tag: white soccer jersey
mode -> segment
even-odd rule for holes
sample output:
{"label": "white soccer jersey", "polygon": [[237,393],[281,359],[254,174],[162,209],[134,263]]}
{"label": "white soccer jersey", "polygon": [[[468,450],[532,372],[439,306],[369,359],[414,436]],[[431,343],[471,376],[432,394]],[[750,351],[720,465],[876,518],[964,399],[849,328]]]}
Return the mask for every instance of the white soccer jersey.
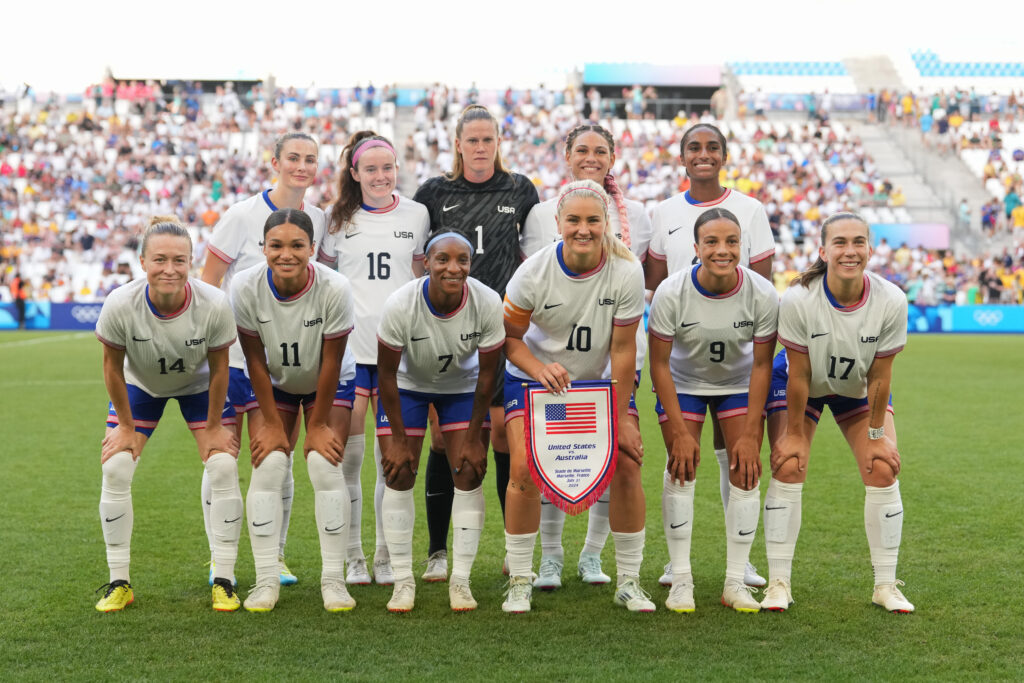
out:
{"label": "white soccer jersey", "polygon": [[239,332],[260,338],[266,350],[267,362],[273,385],[286,392],[296,394],[311,394],[317,388],[323,339],[335,339],[349,334],[353,326],[353,304],[350,284],[344,276],[321,264],[309,263],[309,280],[303,290],[288,298],[281,299],[273,286],[270,269],[263,263],[237,273],[231,289],[231,302]]}
{"label": "white soccer jersey", "polygon": [[[544,364],[559,362],[568,372],[571,379],[610,379],[609,353],[613,327],[630,325],[641,319],[644,311],[644,288],[642,268],[638,260],[629,261],[607,254],[598,266],[587,273],[574,274],[565,265],[561,255],[563,243],[559,242],[546,247],[524,262],[509,282],[505,302],[505,316],[512,320],[529,320],[529,327],[523,339],[534,356]],[[514,376],[527,379],[522,370],[508,362],[507,371]]]}
{"label": "white soccer jersey", "polygon": [[778,296],[772,284],[747,268],[738,267],[738,283],[730,292],[716,295],[701,287],[697,280],[698,265],[671,275],[659,285],[652,302],[648,325],[651,335],[673,344],[669,364],[677,393],[700,395],[725,395],[748,391],[755,343],[774,343],[777,329]]}
{"label": "white soccer jersey", "polygon": [[320,248],[318,259],[333,266],[348,278],[353,288],[356,318],[359,322],[349,341],[356,363],[377,365],[377,346],[376,331],[382,314],[382,303],[403,285],[414,279],[412,269],[413,261],[423,261],[425,244],[430,225],[426,207],[412,200],[396,195],[396,203],[391,210],[382,213],[368,212],[360,208],[356,211],[348,228],[333,234],[326,234]]}
{"label": "white soccer jersey", "polygon": [[479,371],[478,352],[487,352],[502,347],[505,337],[501,299],[495,292],[474,278],[467,278],[462,302],[456,310],[446,315],[438,314],[427,297],[428,276],[401,286],[385,303],[378,331],[379,341],[392,349],[403,353],[396,378],[400,389],[444,395],[475,392]]}
{"label": "white soccer jersey", "polygon": [[667,269],[670,274],[689,268],[695,261],[693,226],[700,215],[711,208],[723,208],[729,210],[739,219],[742,243],[740,254],[740,265],[748,267],[775,254],[775,245],[765,209],[759,201],[739,192],[728,189],[719,199],[709,202],[693,202],[688,191],[674,196],[658,204],[653,213],[649,257],[667,262]]}
{"label": "white soccer jersey", "polygon": [[811,367],[809,397],[836,395],[863,399],[867,393],[867,373],[874,359],[894,355],[904,348],[907,338],[907,299],[903,291],[880,276],[866,271],[864,279],[864,292],[860,301],[848,307],[841,307],[828,290],[824,276],[814,279],[809,288],[798,285],[790,286],[782,296],[779,315],[779,341],[791,351],[808,354]]}
{"label": "white soccer jersey", "polygon": [[[520,248],[525,259],[544,247],[560,239],[557,229],[557,198],[552,198],[533,207],[527,216],[521,239]],[[652,224],[642,203],[626,198],[625,203],[630,226],[631,243],[630,248],[637,257],[642,260],[646,257],[652,234]],[[609,207],[609,223],[615,235],[621,239],[621,221],[614,201]]]}
{"label": "white soccer jersey", "polygon": [[185,285],[186,299],[180,310],[166,316],[159,315],[148,298],[148,284],[145,279],[135,280],[114,290],[105,299],[96,327],[96,335],[104,343],[114,348],[125,350],[125,380],[152,396],[163,397],[187,395],[205,392],[209,387],[208,352],[229,347],[235,340],[236,335],[234,318],[226,295],[216,288],[197,279],[190,278]]}
{"label": "white soccer jersey", "polygon": [[[271,214],[279,208],[269,199],[269,189],[233,205],[226,211],[215,226],[207,247],[207,258],[215,257],[227,263],[228,267],[221,284],[221,290],[230,292],[231,279],[241,271],[267,262],[262,250],[264,224]],[[310,216],[314,229],[314,242],[318,246],[326,233],[326,219],[323,211],[315,206],[304,204],[301,209]],[[235,343],[230,350],[230,365],[240,369],[246,367],[240,345]]]}

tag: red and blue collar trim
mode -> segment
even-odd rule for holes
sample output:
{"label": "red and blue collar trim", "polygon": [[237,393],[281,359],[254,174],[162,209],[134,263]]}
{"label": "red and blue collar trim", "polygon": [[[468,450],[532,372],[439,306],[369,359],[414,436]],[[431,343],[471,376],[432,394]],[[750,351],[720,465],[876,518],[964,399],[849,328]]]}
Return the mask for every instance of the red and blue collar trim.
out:
{"label": "red and blue collar trim", "polygon": [[844,306],[840,304],[828,287],[827,282],[827,274],[821,278],[826,297],[831,305],[837,310],[843,312],[853,312],[864,306],[867,301],[870,290],[870,281],[866,274],[863,277],[863,292],[861,298],[855,303],[849,306]]}
{"label": "red and blue collar trim", "polygon": [[149,293],[149,284],[146,285],[145,294],[145,299],[148,306],[153,315],[162,320],[170,320],[182,314],[189,306],[192,300],[192,289],[190,284],[186,280],[185,287],[185,297],[184,301],[180,307],[172,313],[165,315],[161,314],[156,308],[151,299]]}
{"label": "red and blue collar trim", "polygon": [[288,297],[282,296],[278,291],[274,283],[271,269],[268,267],[266,273],[267,281],[272,292],[276,300],[280,302],[289,302],[297,300],[312,288],[314,282],[315,270],[312,264],[308,264],[307,269],[308,276],[306,285],[300,291],[293,295]]}
{"label": "red and blue collar trim", "polygon": [[692,267],[691,274],[691,280],[694,286],[700,294],[710,299],[724,299],[730,297],[739,291],[742,286],[744,277],[743,271],[738,268],[736,270],[738,278],[737,283],[732,289],[727,292],[719,294],[714,293],[702,286],[699,282],[697,274],[702,265],[698,263]]}
{"label": "red and blue collar trim", "polygon": [[380,214],[388,213],[398,207],[399,201],[399,196],[394,193],[392,197],[393,201],[388,205],[380,208],[374,207],[362,202],[360,205],[363,210],[369,213]]}
{"label": "red and blue collar trim", "polygon": [[717,205],[723,202],[731,193],[731,189],[727,188],[719,198],[705,202],[701,202],[693,198],[689,190],[686,190],[683,195],[684,198],[687,203],[694,206],[705,207],[709,207]]}
{"label": "red and blue collar trim", "polygon": [[[266,189],[261,193],[264,200],[268,207],[273,211],[276,211],[280,209],[272,201],[269,196],[271,189]],[[299,210],[304,210],[304,201],[300,203]]]}
{"label": "red and blue collar trim", "polygon": [[583,273],[577,273],[571,270],[566,264],[563,257],[563,250],[564,242],[559,242],[556,246],[556,255],[557,261],[562,271],[570,278],[580,280],[585,279],[595,274],[601,270],[605,264],[608,256],[602,250],[602,255],[598,264],[593,268]]}
{"label": "red and blue collar trim", "polygon": [[458,306],[451,312],[447,314],[442,313],[436,309],[430,300],[428,292],[428,287],[430,278],[428,276],[424,278],[422,289],[422,294],[428,308],[433,316],[440,319],[448,319],[453,317],[461,311],[465,306],[468,300],[468,283],[464,283],[462,298]]}

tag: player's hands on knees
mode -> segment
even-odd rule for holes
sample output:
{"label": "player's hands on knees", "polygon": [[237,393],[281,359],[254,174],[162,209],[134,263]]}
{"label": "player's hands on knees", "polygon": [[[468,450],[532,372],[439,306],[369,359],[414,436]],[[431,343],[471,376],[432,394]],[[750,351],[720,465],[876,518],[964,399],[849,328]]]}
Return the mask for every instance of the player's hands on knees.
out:
{"label": "player's hands on knees", "polygon": [[326,423],[311,423],[307,427],[306,437],[304,443],[304,454],[308,457],[309,451],[316,451],[333,465],[339,465],[342,461],[344,454],[344,448],[339,439],[336,432]]}
{"label": "player's hands on knees", "polygon": [[253,467],[259,466],[265,457],[273,451],[278,450],[287,454],[289,450],[289,439],[280,423],[274,424],[266,422],[252,436],[250,442],[251,458]]}
{"label": "player's hands on knees", "polygon": [[543,366],[534,378],[538,382],[544,386],[550,392],[556,394],[564,392],[570,385],[570,379],[569,374],[565,368],[556,362]]}
{"label": "player's hands on knees", "polygon": [[381,460],[381,467],[387,484],[394,483],[401,470],[407,467],[415,476],[415,472],[412,468],[413,455],[405,439],[401,439],[397,437],[392,437],[390,445],[382,449]]}
{"label": "player's hands on knees", "polygon": [[625,418],[618,421],[618,450],[639,464],[637,465],[642,465],[643,457],[643,445],[641,436],[638,427],[633,419]]}
{"label": "player's hands on knees", "polygon": [[133,460],[138,458],[135,446],[136,438],[134,429],[122,425],[118,425],[105,435],[101,445],[101,464],[105,462],[118,452],[127,451],[133,454]]}
{"label": "player's hands on knees", "polygon": [[674,434],[668,449],[668,455],[667,470],[674,481],[681,482],[694,480],[696,472],[700,459],[700,444],[684,429],[681,433]]}
{"label": "player's hands on knees", "polygon": [[742,435],[735,443],[729,453],[730,465],[730,470],[739,473],[742,488],[750,490],[757,486],[762,473],[762,466],[760,458],[760,449],[756,439],[748,435]]}
{"label": "player's hands on knees", "polygon": [[895,442],[887,435],[880,439],[868,441],[867,452],[867,456],[865,466],[868,473],[872,473],[876,460],[880,461],[888,465],[892,470],[894,476],[899,474],[901,466],[900,456]]}
{"label": "player's hands on knees", "polygon": [[805,472],[809,454],[809,445],[805,437],[788,433],[776,444],[771,453],[770,460],[771,470],[774,475],[789,459],[797,459],[798,472]]}
{"label": "player's hands on knees", "polygon": [[482,480],[486,474],[487,464],[487,450],[479,439],[466,438],[460,453],[461,459],[461,463],[456,471],[460,471],[467,466],[473,469],[478,479]]}
{"label": "player's hands on knees", "polygon": [[239,440],[233,429],[229,429],[221,424],[214,426],[208,425],[205,430],[208,442],[206,456],[207,458],[214,453],[219,452],[224,452],[234,457],[238,456],[240,445]]}

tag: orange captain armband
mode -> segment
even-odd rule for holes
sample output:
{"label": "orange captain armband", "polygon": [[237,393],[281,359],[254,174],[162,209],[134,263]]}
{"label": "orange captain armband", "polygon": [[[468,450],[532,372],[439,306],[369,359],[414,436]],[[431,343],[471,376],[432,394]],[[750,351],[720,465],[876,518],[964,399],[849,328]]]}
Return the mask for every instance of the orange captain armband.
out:
{"label": "orange captain armband", "polygon": [[528,327],[532,311],[518,306],[511,302],[506,294],[504,301],[504,317],[505,321],[513,325],[521,327]]}

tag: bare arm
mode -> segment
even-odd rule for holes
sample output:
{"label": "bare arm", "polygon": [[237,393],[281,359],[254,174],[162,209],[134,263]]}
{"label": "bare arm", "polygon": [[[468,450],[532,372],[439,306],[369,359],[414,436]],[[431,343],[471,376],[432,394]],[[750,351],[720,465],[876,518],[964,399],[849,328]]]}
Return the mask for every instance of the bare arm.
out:
{"label": "bare arm", "polygon": [[138,457],[135,453],[135,427],[129,400],[123,366],[124,366],[125,350],[103,344],[103,373],[105,386],[118,419],[118,426],[109,432],[103,440],[101,451],[101,463],[105,461],[118,452],[125,451],[133,453],[133,457]]}

